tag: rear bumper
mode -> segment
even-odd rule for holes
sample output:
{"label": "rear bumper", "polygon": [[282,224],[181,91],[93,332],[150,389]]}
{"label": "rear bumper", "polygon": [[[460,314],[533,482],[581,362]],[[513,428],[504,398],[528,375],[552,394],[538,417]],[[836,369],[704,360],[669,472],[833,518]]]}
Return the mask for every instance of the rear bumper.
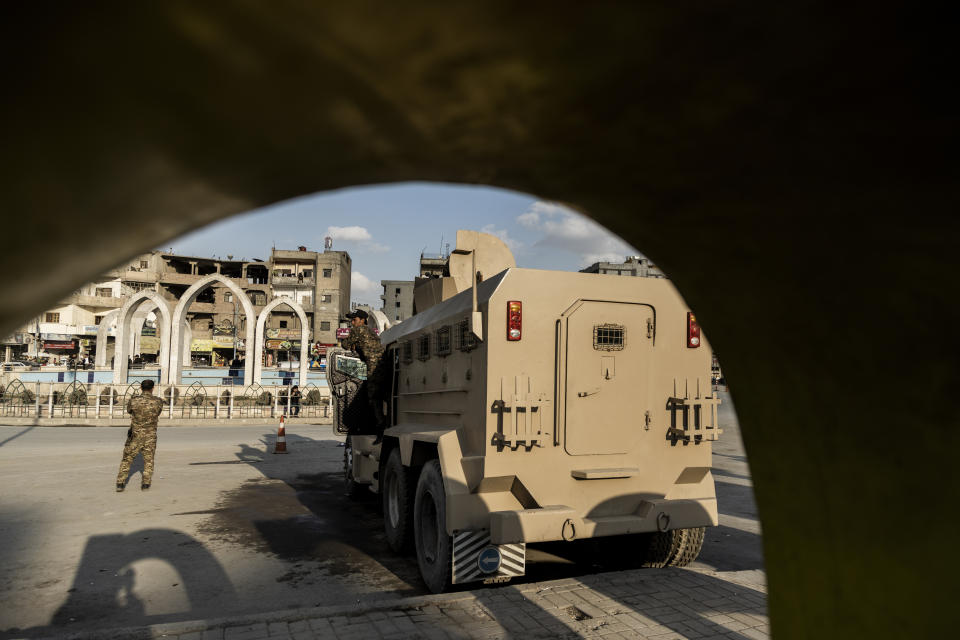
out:
{"label": "rear bumper", "polygon": [[708,526],[716,526],[718,522],[716,498],[693,500],[643,500],[633,514],[597,517],[582,517],[572,508],[561,505],[548,506],[543,508],[492,512],[490,516],[490,541],[494,544],[528,543],[578,539]]}

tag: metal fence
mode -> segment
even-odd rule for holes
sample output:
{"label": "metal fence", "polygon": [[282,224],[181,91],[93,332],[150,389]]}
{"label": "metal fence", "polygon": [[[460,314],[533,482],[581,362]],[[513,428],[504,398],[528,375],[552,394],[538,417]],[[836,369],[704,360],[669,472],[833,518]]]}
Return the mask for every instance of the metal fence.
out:
{"label": "metal fence", "polygon": [[[327,418],[331,416],[328,389],[309,384],[302,388],[299,403],[290,395],[290,386],[264,387],[258,384],[247,386],[204,386],[198,382],[188,385],[156,385],[154,395],[165,401],[161,419],[241,419],[258,418],[271,419],[280,417]],[[0,383],[0,417],[113,419],[124,420],[128,419],[125,409],[128,401],[141,393],[139,383],[124,385],[98,384],[85,385],[81,383],[58,384],[24,383],[19,380],[13,380],[5,386]]]}

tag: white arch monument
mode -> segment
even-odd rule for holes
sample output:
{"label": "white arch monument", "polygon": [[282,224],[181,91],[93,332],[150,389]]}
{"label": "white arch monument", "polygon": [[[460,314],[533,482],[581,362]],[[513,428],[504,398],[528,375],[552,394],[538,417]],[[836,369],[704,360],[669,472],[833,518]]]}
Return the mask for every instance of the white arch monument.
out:
{"label": "white arch monument", "polygon": [[[301,342],[299,364],[299,380],[298,385],[302,387],[307,384],[307,376],[309,364],[308,360],[309,334],[306,314],[300,304],[290,297],[278,297],[271,301],[261,312],[256,323],[256,335],[255,348],[252,353],[254,357],[254,372],[253,381],[259,384],[262,380],[263,360],[262,356],[265,342],[265,322],[271,311],[281,305],[287,305],[299,316],[301,328]],[[248,350],[248,363],[251,352]]]}
{"label": "white arch monument", "polygon": [[150,290],[144,290],[129,298],[119,310],[115,343],[114,384],[126,384],[128,369],[128,359],[132,352],[134,341],[134,327],[139,326],[142,330],[143,320],[152,309],[148,306],[143,314],[138,313],[143,305],[155,306],[161,317],[160,330],[161,334],[159,359],[161,384],[166,384],[169,380],[171,350],[170,346],[171,328],[171,313],[168,305],[158,293]]}
{"label": "white arch monument", "polygon": [[247,323],[246,334],[246,361],[244,371],[244,385],[250,385],[253,378],[254,353],[251,348],[255,341],[255,331],[256,315],[253,305],[245,292],[228,278],[219,274],[210,274],[189,287],[181,297],[174,311],[172,323],[173,327],[170,348],[170,356],[169,379],[171,383],[179,384],[182,369],[188,358],[184,357],[184,342],[185,332],[183,326],[190,306],[202,291],[213,284],[218,282],[227,287],[242,304]]}

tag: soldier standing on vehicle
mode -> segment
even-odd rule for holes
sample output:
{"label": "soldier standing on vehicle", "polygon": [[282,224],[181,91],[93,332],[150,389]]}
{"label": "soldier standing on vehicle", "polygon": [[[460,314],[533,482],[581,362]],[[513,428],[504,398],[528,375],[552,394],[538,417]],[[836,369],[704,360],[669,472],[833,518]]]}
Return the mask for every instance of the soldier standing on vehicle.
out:
{"label": "soldier standing on vehicle", "polygon": [[153,395],[154,382],[148,379],[141,382],[142,395],[134,396],[127,404],[126,411],[131,414],[131,427],[129,428],[117,479],[116,490],[119,492],[124,490],[128,479],[131,464],[138,453],[142,455],[144,464],[141,489],[146,490],[150,488],[154,465],[154,459],[157,437],[158,418],[163,408],[163,401]]}
{"label": "soldier standing on vehicle", "polygon": [[381,433],[386,426],[385,418],[383,413],[381,388],[384,369],[381,365],[384,351],[378,336],[367,325],[368,314],[362,310],[357,310],[345,316],[351,321],[352,326],[349,334],[342,342],[344,348],[356,352],[367,366],[367,377],[366,384],[368,400],[376,420],[377,426]]}

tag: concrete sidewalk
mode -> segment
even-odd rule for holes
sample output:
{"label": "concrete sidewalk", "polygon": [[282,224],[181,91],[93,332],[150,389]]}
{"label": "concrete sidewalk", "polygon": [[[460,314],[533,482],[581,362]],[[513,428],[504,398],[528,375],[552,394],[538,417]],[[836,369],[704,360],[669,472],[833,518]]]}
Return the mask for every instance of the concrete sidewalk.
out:
{"label": "concrete sidewalk", "polygon": [[768,639],[765,575],[762,571],[711,572],[682,569],[639,569],[529,584],[496,586],[447,594],[415,597],[352,607],[321,607],[289,610],[246,617],[156,625],[149,627],[106,630],[51,636],[63,640],[136,640],[166,638],[173,640],[239,640],[348,638],[352,640],[407,638],[459,638],[482,639],[519,637],[530,638],[653,638],[660,640],[687,638]]}

